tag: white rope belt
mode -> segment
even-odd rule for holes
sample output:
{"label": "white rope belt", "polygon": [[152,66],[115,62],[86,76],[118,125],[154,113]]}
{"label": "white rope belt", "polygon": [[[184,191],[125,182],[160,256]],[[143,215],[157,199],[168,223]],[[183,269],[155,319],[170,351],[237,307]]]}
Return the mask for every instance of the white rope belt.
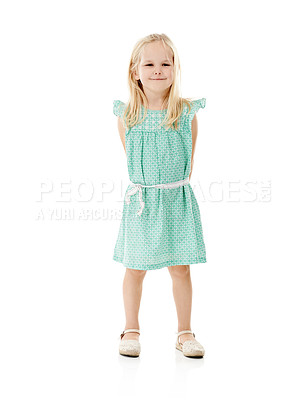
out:
{"label": "white rope belt", "polygon": [[145,205],[144,201],[142,199],[142,187],[151,187],[167,189],[177,188],[178,187],[183,186],[189,183],[189,176],[185,179],[180,181],[164,184],[160,184],[147,186],[147,185],[138,184],[131,182],[131,185],[133,185],[133,189],[132,187],[127,193],[125,197],[126,204],[130,204],[130,196],[133,195],[139,191],[139,200],[141,207],[139,211],[138,210],[137,215],[141,216],[143,209]]}

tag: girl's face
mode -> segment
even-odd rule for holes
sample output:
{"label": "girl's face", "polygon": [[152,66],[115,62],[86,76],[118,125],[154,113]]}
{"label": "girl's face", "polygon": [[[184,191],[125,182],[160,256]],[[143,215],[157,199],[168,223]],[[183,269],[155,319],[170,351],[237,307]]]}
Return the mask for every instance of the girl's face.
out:
{"label": "girl's face", "polygon": [[143,50],[140,62],[138,66],[137,72],[135,72],[135,76],[136,80],[140,79],[143,85],[143,88],[152,92],[159,93],[163,93],[170,87],[173,82],[173,68],[172,53],[168,46],[165,49],[161,41],[156,41],[146,45]]}

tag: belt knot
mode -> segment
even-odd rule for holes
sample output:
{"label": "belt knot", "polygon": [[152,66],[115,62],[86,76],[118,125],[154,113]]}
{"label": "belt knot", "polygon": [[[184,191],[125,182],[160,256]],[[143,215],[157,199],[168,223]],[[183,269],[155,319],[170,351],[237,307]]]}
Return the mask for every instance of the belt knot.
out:
{"label": "belt knot", "polygon": [[137,213],[138,216],[141,216],[142,213],[144,208],[145,204],[142,198],[142,187],[153,187],[166,189],[170,189],[175,188],[189,184],[189,177],[186,178],[186,179],[179,181],[171,183],[164,184],[150,185],[144,185],[137,183],[130,182],[134,186],[128,190],[126,194],[125,199],[127,205],[130,204],[130,196],[134,195],[138,190],[139,194],[139,200],[141,208],[140,209]]}

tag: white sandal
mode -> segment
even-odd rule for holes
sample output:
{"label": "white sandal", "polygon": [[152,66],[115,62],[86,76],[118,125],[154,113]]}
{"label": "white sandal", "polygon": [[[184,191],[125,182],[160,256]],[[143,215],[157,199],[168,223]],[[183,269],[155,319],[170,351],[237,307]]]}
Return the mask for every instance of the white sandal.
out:
{"label": "white sandal", "polygon": [[135,339],[123,339],[122,341],[122,337],[126,334],[124,333],[132,332],[136,332],[140,334],[140,330],[136,329],[126,329],[121,333],[120,337],[119,352],[122,356],[123,355],[134,357],[138,357],[141,351],[141,347],[139,341]]}
{"label": "white sandal", "polygon": [[188,357],[194,357],[199,358],[204,356],[205,352],[205,351],[202,345],[196,340],[187,340],[183,343],[182,344],[179,340],[179,336],[185,333],[191,333],[195,338],[195,334],[192,331],[188,330],[184,330],[177,333],[176,348],[177,349],[183,352],[184,355]]}

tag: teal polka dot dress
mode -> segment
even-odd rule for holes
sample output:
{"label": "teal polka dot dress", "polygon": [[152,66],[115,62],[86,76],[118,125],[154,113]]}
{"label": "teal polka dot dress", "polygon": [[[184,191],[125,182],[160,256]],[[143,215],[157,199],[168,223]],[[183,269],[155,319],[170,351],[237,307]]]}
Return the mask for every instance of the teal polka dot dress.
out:
{"label": "teal polka dot dress", "polygon": [[[138,215],[140,204],[139,192],[129,196],[129,205],[125,200],[126,196],[132,189],[134,185],[128,185],[125,194],[122,217],[112,259],[121,263],[128,268],[140,270],[153,270],[174,265],[188,265],[206,262],[206,251],[204,241],[199,207],[190,183],[183,186],[169,189],[163,188],[141,188],[144,205],[141,215]],[[201,98],[193,101],[190,113],[186,104],[180,117],[177,130],[167,129],[160,125],[167,110],[148,110],[145,120],[140,124],[125,130],[125,144],[129,177],[131,182],[146,185],[152,185],[172,183],[188,178],[191,170],[191,157],[192,147],[191,124],[193,117],[198,110],[205,107],[206,98]],[[113,100],[113,113],[117,116],[123,117],[125,109],[125,104],[119,100]],[[141,105],[141,118],[145,112],[145,108]]]}

